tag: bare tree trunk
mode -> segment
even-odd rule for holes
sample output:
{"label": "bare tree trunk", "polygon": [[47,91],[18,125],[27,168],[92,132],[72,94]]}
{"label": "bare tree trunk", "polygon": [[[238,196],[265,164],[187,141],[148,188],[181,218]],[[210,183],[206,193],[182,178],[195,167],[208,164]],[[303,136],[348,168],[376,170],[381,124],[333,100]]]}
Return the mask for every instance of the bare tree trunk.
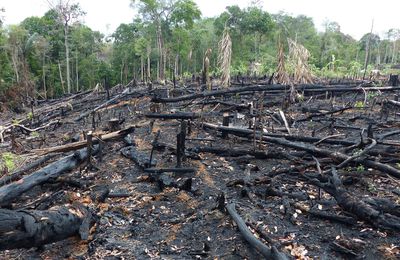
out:
{"label": "bare tree trunk", "polygon": [[64,83],[62,75],[61,67],[60,62],[58,62],[59,74],[62,88],[63,92],[63,94],[65,94],[65,90]]}
{"label": "bare tree trunk", "polygon": [[393,46],[392,55],[391,63],[394,64],[396,61],[396,38],[393,42]]}
{"label": "bare tree trunk", "polygon": [[384,63],[388,63],[388,54],[389,56],[388,52],[389,46],[387,43],[385,50],[384,58],[383,61]]}
{"label": "bare tree trunk", "polygon": [[43,88],[44,90],[44,97],[47,101],[47,94],[46,79],[45,63],[45,55],[43,55],[42,73]]}
{"label": "bare tree trunk", "polygon": [[381,44],[379,43],[377,47],[377,54],[376,61],[376,65],[380,65],[381,63],[381,59],[380,46]]}
{"label": "bare tree trunk", "polygon": [[78,93],[79,89],[79,75],[78,60],[78,52],[76,52],[76,58],[75,56],[76,60],[76,90]]}
{"label": "bare tree trunk", "polygon": [[162,80],[166,79],[165,78],[166,67],[167,51],[168,50],[164,49],[164,54],[162,66],[163,66],[163,69],[162,74],[163,72]]}
{"label": "bare tree trunk", "polygon": [[158,60],[157,63],[157,81],[160,81],[160,60]]}
{"label": "bare tree trunk", "polygon": [[369,35],[366,47],[366,52],[364,64],[364,70],[363,79],[364,81],[365,77],[367,70],[368,61],[370,49],[370,42],[373,29],[374,24],[374,20],[372,20],[371,31]]}
{"label": "bare tree trunk", "polygon": [[123,62],[121,66],[120,75],[120,83],[123,84],[123,76],[124,62]]}
{"label": "bare tree trunk", "polygon": [[177,54],[175,58],[174,71],[174,77],[176,78],[179,73],[179,54]]}
{"label": "bare tree trunk", "polygon": [[143,83],[144,79],[144,60],[142,55],[141,57],[141,80]]}
{"label": "bare tree trunk", "polygon": [[17,83],[20,83],[20,79],[18,69],[18,60],[17,56],[18,54],[13,50],[11,55],[14,71],[16,78]]}
{"label": "bare tree trunk", "polygon": [[69,48],[68,37],[68,24],[65,24],[64,27],[64,38],[65,48],[66,54],[65,52],[66,58],[66,71],[67,83],[67,87],[68,93],[71,93],[71,89],[70,74],[70,56],[69,52],[70,52]]}
{"label": "bare tree trunk", "polygon": [[126,66],[124,68],[124,79],[125,79],[124,83],[125,85],[128,81],[128,70],[129,72],[128,68],[128,64],[126,64]]}
{"label": "bare tree trunk", "polygon": [[158,76],[158,80],[160,79],[164,79],[164,72],[163,68],[164,60],[163,41],[161,25],[159,21],[158,20],[157,27],[157,33],[158,51],[159,57]]}
{"label": "bare tree trunk", "polygon": [[150,80],[151,76],[151,65],[150,58],[150,54],[148,54],[147,59],[147,79]]}

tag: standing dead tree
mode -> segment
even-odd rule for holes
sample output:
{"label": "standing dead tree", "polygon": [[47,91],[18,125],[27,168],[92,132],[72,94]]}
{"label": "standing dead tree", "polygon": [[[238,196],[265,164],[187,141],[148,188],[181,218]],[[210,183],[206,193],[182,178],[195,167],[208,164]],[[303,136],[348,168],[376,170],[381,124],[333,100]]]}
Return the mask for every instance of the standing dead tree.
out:
{"label": "standing dead tree", "polygon": [[202,84],[206,84],[208,90],[211,90],[211,84],[209,74],[210,58],[212,51],[212,49],[208,48],[210,49],[207,49],[204,55],[203,65],[202,74]]}
{"label": "standing dead tree", "polygon": [[80,7],[78,3],[73,3],[69,0],[59,0],[56,5],[49,1],[48,2],[53,9],[57,12],[60,24],[62,24],[64,33],[64,43],[65,51],[66,67],[66,71],[67,89],[68,93],[71,93],[71,78],[70,65],[70,45],[69,36],[71,23],[78,20],[79,17],[85,15],[85,13]]}
{"label": "standing dead tree", "polygon": [[225,27],[221,41],[219,43],[219,51],[218,60],[222,74],[221,75],[221,85],[226,88],[229,87],[230,83],[230,67],[231,63],[232,45],[231,37],[230,37],[228,28]]}

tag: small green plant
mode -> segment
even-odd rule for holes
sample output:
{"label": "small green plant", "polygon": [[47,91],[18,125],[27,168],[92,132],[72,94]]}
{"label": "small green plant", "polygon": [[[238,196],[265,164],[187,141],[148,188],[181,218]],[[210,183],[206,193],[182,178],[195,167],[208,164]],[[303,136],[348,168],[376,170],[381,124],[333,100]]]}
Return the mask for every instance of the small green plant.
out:
{"label": "small green plant", "polygon": [[372,193],[377,191],[376,186],[372,183],[368,183],[368,191]]}
{"label": "small green plant", "polygon": [[16,166],[15,164],[18,158],[17,155],[14,154],[9,152],[6,152],[1,155],[2,165],[0,165],[2,170],[8,169],[6,170],[9,172],[10,172],[14,170]]}
{"label": "small green plant", "polygon": [[365,167],[362,165],[360,165],[356,168],[357,172],[364,172],[365,171]]}
{"label": "small green plant", "polygon": [[35,138],[40,136],[40,134],[36,131],[34,131],[30,133],[30,137],[31,137]]}
{"label": "small green plant", "polygon": [[304,102],[305,98],[304,95],[300,94],[299,95],[298,93],[296,97],[299,102]]}
{"label": "small green plant", "polygon": [[33,118],[33,113],[31,112],[29,112],[26,116],[28,120],[32,120]]}
{"label": "small green plant", "polygon": [[369,92],[367,95],[367,99],[370,100],[378,96],[379,96],[381,95],[377,92]]}
{"label": "small green plant", "polygon": [[12,118],[12,124],[15,125],[19,124],[22,120],[19,120],[14,118],[13,120]]}
{"label": "small green plant", "polygon": [[364,103],[361,101],[357,101],[354,106],[356,108],[364,108]]}
{"label": "small green plant", "polygon": [[354,156],[359,156],[362,152],[364,150],[360,149],[355,149],[353,153]]}
{"label": "small green plant", "polygon": [[400,169],[400,163],[396,163],[396,167]]}

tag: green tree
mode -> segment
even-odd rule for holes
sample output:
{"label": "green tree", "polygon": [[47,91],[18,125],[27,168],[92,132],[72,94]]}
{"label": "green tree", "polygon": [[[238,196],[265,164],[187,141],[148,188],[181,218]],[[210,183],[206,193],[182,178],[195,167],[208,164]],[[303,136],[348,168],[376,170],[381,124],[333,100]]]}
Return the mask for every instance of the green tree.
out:
{"label": "green tree", "polygon": [[66,57],[66,69],[67,89],[68,93],[71,93],[71,88],[70,57],[69,34],[71,24],[77,20],[86,13],[80,8],[79,4],[75,3],[70,3],[70,1],[60,0],[58,4],[55,7],[56,12],[57,12],[60,23],[63,25],[64,35],[65,59]]}
{"label": "green tree", "polygon": [[142,17],[143,21],[150,23],[154,26],[156,34],[156,39],[158,54],[158,78],[161,80],[165,80],[166,57],[166,37],[170,35],[170,30],[171,24],[177,25],[190,26],[195,22],[193,21],[200,18],[201,12],[193,0],[172,0],[168,1],[156,0],[132,0],[133,6],[137,8]]}

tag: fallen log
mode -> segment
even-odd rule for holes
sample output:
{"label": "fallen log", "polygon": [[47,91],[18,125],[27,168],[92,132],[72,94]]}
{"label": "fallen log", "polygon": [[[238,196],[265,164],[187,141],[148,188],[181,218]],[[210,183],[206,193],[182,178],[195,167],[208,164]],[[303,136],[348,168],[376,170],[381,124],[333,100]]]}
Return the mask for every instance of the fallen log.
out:
{"label": "fallen log", "polygon": [[[88,155],[86,148],[84,148],[49,165],[23,178],[16,182],[0,187],[0,206],[4,206],[9,205],[12,201],[23,193],[29,190],[33,187],[44,183],[51,179],[57,178],[64,173],[71,170],[75,168],[82,162],[86,160]],[[98,145],[92,149],[92,154],[96,154],[99,149]]]}
{"label": "fallen log", "polygon": [[[296,142],[292,142],[283,138],[278,138],[264,135],[260,138],[264,141],[292,148],[298,150],[302,150],[314,155],[320,155],[334,159],[341,162],[352,159],[352,157],[337,151],[333,151],[328,149],[319,148],[313,145]],[[354,158],[354,162],[364,165],[366,167],[375,169],[392,176],[400,179],[400,171],[396,168],[386,164],[364,158]],[[213,124],[205,123],[204,122],[203,126],[220,131],[227,131],[232,134],[240,135],[241,136],[245,135],[250,136],[254,133],[252,130],[236,128],[219,126]],[[260,134],[258,132],[258,137]]]}
{"label": "fallen log", "polygon": [[332,168],[331,172],[333,176],[329,176],[329,177],[327,182],[322,182],[315,178],[309,178],[310,182],[317,186],[321,188],[335,198],[339,206],[346,211],[352,213],[360,219],[365,221],[379,228],[400,231],[400,217],[390,214],[391,212],[387,213],[383,208],[369,204],[365,201],[358,198],[354,196],[344,188],[343,184],[337,173],[336,169]]}
{"label": "fallen log", "polygon": [[[329,139],[316,137],[304,136],[289,135],[283,134],[263,133],[263,136],[274,138],[283,138],[292,141],[297,141],[311,143],[316,143],[316,142],[329,144],[342,145],[348,146],[357,144],[357,142],[350,141],[343,139]],[[238,136],[247,137],[250,135],[254,135],[254,131],[250,129],[240,128],[228,127],[218,126],[214,124],[206,123],[201,124],[207,128],[216,129],[222,132],[226,127],[226,131]],[[260,135],[260,132],[256,130],[256,134]]]}
{"label": "fallen log", "polygon": [[226,89],[222,90],[210,91],[205,92],[186,95],[181,96],[179,97],[169,98],[165,98],[153,97],[151,101],[157,103],[174,103],[182,101],[191,100],[195,99],[200,98],[215,96],[222,96],[228,94],[232,94],[246,92],[266,91],[269,90],[282,90],[284,86],[280,85],[269,85],[265,86],[255,86],[245,87]]}
{"label": "fallen log", "polygon": [[4,176],[0,178],[0,186],[2,186],[8,183],[16,180],[22,175],[28,171],[37,167],[51,159],[55,157],[56,155],[57,154],[53,154],[51,155],[47,155],[20,169],[8,175],[4,175]]}
{"label": "fallen log", "polygon": [[291,160],[296,156],[301,157],[306,153],[295,152],[297,153],[291,153],[276,151],[267,152],[263,151],[257,151],[245,149],[228,149],[224,148],[212,147],[204,146],[206,147],[201,147],[187,148],[188,152],[197,153],[210,153],[215,154],[221,156],[234,157],[238,157],[246,155],[254,156],[257,159],[280,159],[285,158]]}
{"label": "fallen log", "polygon": [[34,210],[30,211],[24,210],[20,210],[14,211],[6,209],[0,209],[0,250],[7,250],[19,248],[25,248],[38,247],[50,243],[62,240],[71,236],[80,235],[81,239],[86,240],[88,239],[91,217],[90,213],[83,205],[78,205],[55,207],[49,210],[43,211]]}
{"label": "fallen log", "polygon": [[144,115],[144,116],[148,118],[161,119],[172,119],[191,120],[206,116],[208,115],[206,114],[202,114],[191,112],[178,112],[176,113],[164,114],[152,113],[148,113]]}
{"label": "fallen log", "polygon": [[154,159],[150,162],[150,157],[146,154],[137,150],[135,146],[129,146],[122,148],[120,151],[123,156],[131,160],[135,163],[141,168],[144,169],[151,167],[156,166],[156,163]]}
{"label": "fallen log", "polygon": [[[74,151],[82,148],[87,146],[87,142],[88,141],[84,140],[82,141],[76,142],[59,146],[55,147],[51,147],[39,149],[32,150],[33,153],[41,154],[41,155],[58,152],[65,152]],[[93,137],[94,137],[92,141],[93,144],[97,144],[100,142],[100,138],[102,142],[107,142],[117,140],[122,138],[129,134],[134,132],[135,128],[135,126],[130,126],[128,128],[114,132],[102,135],[97,135],[97,137],[94,133]]]}
{"label": "fallen log", "polygon": [[[209,91],[181,96],[172,98],[167,98],[153,97],[151,101],[157,103],[173,103],[201,98],[209,97],[214,96],[222,96],[230,94],[242,93],[247,92],[255,92],[264,91],[268,93],[271,92],[279,93],[283,91],[289,90],[290,86],[284,85],[274,84],[276,85],[261,85],[242,87],[233,88],[213,91]],[[381,91],[390,91],[399,90],[400,87],[364,87],[355,86],[357,87],[341,86],[328,87],[321,85],[300,85],[296,86],[296,90],[307,94],[330,92],[348,92]]]}
{"label": "fallen log", "polygon": [[118,103],[119,101],[120,100],[128,96],[134,95],[137,94],[140,96],[142,95],[140,91],[138,90],[131,92],[130,87],[130,86],[132,83],[132,81],[125,86],[126,88],[122,93],[109,100],[91,110],[85,112],[75,119],[74,121],[77,122],[88,116],[93,113],[97,111],[105,108],[111,105]]}
{"label": "fallen log", "polygon": [[195,173],[196,171],[196,169],[192,168],[147,168],[143,170],[145,171],[143,172],[152,173],[175,173],[179,174],[190,173]]}
{"label": "fallen log", "polygon": [[281,252],[279,252],[277,248],[274,246],[269,247],[267,246],[255,237],[248,228],[245,223],[243,219],[237,213],[235,208],[235,204],[227,204],[226,208],[228,212],[236,224],[237,224],[238,228],[246,241],[267,259],[283,260],[287,260],[289,259],[286,255]]}

